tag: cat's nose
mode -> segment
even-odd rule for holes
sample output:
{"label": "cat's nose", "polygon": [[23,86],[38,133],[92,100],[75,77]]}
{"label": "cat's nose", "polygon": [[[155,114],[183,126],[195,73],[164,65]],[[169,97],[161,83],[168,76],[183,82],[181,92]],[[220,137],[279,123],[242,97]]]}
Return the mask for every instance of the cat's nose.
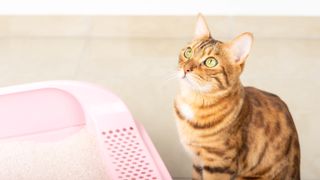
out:
{"label": "cat's nose", "polygon": [[187,64],[184,68],[184,72],[187,73],[192,72],[195,67],[193,64]]}

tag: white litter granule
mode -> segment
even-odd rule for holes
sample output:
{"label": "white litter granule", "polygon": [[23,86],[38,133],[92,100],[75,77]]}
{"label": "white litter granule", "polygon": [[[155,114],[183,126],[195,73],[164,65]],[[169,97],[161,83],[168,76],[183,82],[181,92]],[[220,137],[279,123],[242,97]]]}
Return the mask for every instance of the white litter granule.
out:
{"label": "white litter granule", "polygon": [[0,141],[0,180],[104,180],[108,179],[105,168],[102,161],[97,144],[93,136],[88,133],[85,129],[84,129],[60,141],[47,143],[26,141],[20,142],[17,141],[5,142]]}

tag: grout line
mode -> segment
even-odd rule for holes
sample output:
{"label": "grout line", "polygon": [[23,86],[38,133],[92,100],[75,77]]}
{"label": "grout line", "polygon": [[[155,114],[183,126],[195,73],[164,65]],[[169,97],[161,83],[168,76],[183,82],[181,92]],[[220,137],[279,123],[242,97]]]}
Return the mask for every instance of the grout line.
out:
{"label": "grout line", "polygon": [[[93,36],[89,34],[90,35],[82,36],[0,36],[0,40],[15,39],[22,39],[26,40],[39,39],[85,39],[89,40],[96,39],[103,39],[101,40],[108,39],[129,40],[147,40],[145,39],[152,40],[185,40],[192,39],[192,36],[180,37],[141,37],[143,36],[138,37],[134,37],[108,36]],[[308,37],[275,37],[263,37],[255,36],[255,39],[266,40],[275,40],[279,39],[284,40],[320,40],[320,36]],[[232,36],[219,36],[221,37],[217,37],[217,39],[228,39],[235,38]]]}
{"label": "grout line", "polygon": [[78,58],[76,67],[75,67],[72,79],[75,80],[79,79],[78,78],[79,73],[81,65],[85,59],[86,57],[87,59],[86,55],[88,52],[89,47],[91,44],[91,39],[90,35],[92,31],[93,27],[93,22],[92,17],[89,17],[87,27],[87,33],[86,31],[87,36],[85,36],[84,43],[81,53],[79,53],[79,57]]}

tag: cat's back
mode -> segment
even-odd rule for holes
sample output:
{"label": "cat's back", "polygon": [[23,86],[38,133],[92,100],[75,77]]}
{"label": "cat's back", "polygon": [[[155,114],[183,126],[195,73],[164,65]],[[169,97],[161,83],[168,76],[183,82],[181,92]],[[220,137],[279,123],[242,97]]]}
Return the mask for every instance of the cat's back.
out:
{"label": "cat's back", "polygon": [[272,116],[272,117],[276,117],[281,118],[278,116],[284,115],[283,119],[292,119],[288,108],[285,102],[278,96],[269,92],[253,87],[245,87],[245,93],[250,104],[251,108],[254,113],[260,114],[260,113]]}
{"label": "cat's back", "polygon": [[[285,175],[290,175],[291,179],[299,179],[300,150],[299,147],[298,135],[291,115],[287,106],[277,95],[252,87],[245,87],[246,98],[251,110],[251,115],[247,125],[246,126],[248,130],[245,136],[249,151],[251,151],[247,156],[246,167],[241,167],[244,169],[250,169],[250,173],[259,173],[266,169],[270,168],[273,174],[279,174],[278,176],[289,177]],[[289,172],[278,173],[278,170],[287,171]],[[260,167],[256,165],[260,163]],[[287,178],[279,178],[283,180]]]}
{"label": "cat's back", "polygon": [[293,119],[285,102],[278,96],[274,94],[252,87],[245,87],[246,96],[248,101],[246,102],[250,104],[251,113],[251,117],[250,126],[254,126],[254,129],[264,131],[264,135],[268,137],[272,140],[277,136],[282,135],[287,137],[290,135],[297,136],[297,134]]}

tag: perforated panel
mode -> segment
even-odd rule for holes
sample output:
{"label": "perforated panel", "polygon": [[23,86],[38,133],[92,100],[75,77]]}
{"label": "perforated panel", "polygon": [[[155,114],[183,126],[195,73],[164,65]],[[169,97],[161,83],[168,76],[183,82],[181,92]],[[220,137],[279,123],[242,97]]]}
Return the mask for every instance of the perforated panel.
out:
{"label": "perforated panel", "polygon": [[125,127],[112,130],[103,131],[101,134],[104,136],[104,141],[108,155],[115,172],[117,178],[123,180],[135,180],[140,179],[151,180],[160,179],[152,159],[142,140],[140,139],[139,135],[136,130],[132,127]]}

